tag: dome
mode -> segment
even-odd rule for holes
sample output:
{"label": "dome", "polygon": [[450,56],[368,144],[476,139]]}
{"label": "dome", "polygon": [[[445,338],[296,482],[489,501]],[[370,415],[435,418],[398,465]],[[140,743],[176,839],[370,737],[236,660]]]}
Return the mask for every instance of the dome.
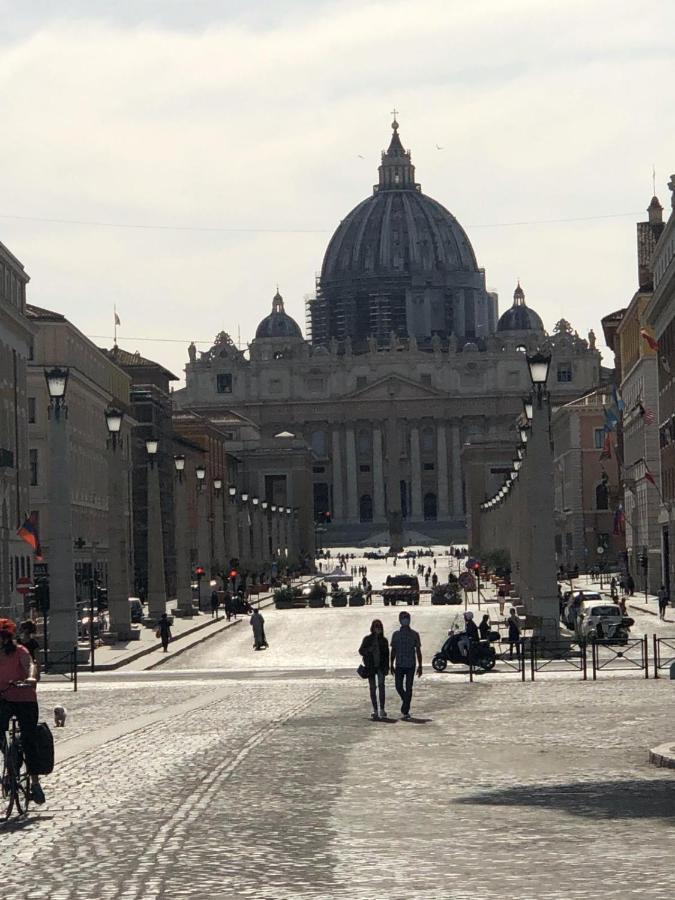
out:
{"label": "dome", "polygon": [[526,305],[524,292],[518,280],[517,286],[514,292],[514,300],[513,304],[509,309],[505,311],[499,319],[497,327],[497,332],[514,331],[544,331],[543,323],[539,315],[533,310]]}
{"label": "dome", "polygon": [[393,331],[402,339],[412,335],[424,342],[436,334],[446,341],[452,333],[460,337],[475,334],[477,326],[486,319],[483,310],[487,302],[484,273],[479,267],[468,236],[455,217],[440,203],[423,193],[415,180],[415,171],[409,151],[403,149],[398,132],[398,122],[394,120],[390,146],[382,155],[378,182],[371,195],[348,213],[331,237],[323,259],[316,300],[311,307],[313,343],[326,343],[331,336],[343,341],[348,335],[358,346],[373,336],[379,339]]}
{"label": "dome", "polygon": [[267,338],[302,338],[302,334],[300,328],[293,318],[286,314],[284,310],[283,299],[278,290],[272,302],[272,312],[260,322],[255,335],[256,339]]}

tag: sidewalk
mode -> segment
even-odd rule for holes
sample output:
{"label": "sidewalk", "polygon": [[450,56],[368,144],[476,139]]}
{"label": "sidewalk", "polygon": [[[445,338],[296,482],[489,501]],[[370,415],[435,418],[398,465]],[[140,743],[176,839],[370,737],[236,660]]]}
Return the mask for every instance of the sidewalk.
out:
{"label": "sidewalk", "polygon": [[[658,599],[656,595],[652,594],[645,595],[644,591],[640,592],[636,591],[632,596],[626,595],[626,604],[628,609],[659,617]],[[580,576],[580,578],[575,580],[575,588],[582,589],[594,590],[610,596],[610,584],[607,578],[603,578],[603,586],[601,591],[599,580],[592,580],[590,576]],[[671,604],[667,610],[665,622],[675,622],[675,610]]]}

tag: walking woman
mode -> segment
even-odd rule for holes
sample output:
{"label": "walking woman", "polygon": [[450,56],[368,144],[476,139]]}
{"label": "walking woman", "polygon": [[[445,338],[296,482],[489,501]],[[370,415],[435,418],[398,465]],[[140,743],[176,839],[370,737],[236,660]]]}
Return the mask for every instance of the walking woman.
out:
{"label": "walking woman", "polygon": [[[385,678],[389,673],[389,644],[384,635],[382,622],[378,619],[374,619],[371,624],[370,631],[364,638],[359,649],[359,653],[363,658],[363,663],[367,671],[371,700],[373,708],[372,720],[387,719],[385,708]],[[378,696],[379,698],[379,715],[378,712]]]}
{"label": "walking woman", "polygon": [[516,658],[520,659],[520,641],[521,625],[520,620],[515,609],[511,608],[507,623],[508,627],[509,655],[511,660],[513,657],[513,649],[515,644],[516,650]]}

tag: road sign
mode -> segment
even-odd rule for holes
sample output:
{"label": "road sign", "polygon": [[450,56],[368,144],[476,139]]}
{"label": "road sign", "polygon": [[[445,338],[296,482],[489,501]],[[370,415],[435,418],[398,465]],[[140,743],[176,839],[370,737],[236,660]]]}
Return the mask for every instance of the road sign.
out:
{"label": "road sign", "polygon": [[476,582],[475,578],[471,572],[468,571],[461,573],[458,579],[460,585],[464,590],[472,592],[476,590]]}
{"label": "road sign", "polygon": [[33,585],[29,577],[22,577],[17,579],[16,590],[21,594],[25,596],[29,593]]}
{"label": "road sign", "polygon": [[469,557],[464,564],[467,569],[474,569],[481,564],[478,559],[473,557]]}

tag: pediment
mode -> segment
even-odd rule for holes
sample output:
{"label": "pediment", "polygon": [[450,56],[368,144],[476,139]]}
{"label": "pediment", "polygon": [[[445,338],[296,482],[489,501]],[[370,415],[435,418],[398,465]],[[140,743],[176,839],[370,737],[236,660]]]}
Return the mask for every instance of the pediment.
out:
{"label": "pediment", "polygon": [[385,401],[394,399],[403,400],[420,400],[433,399],[445,396],[442,392],[409,378],[395,374],[389,374],[366,386],[347,395],[345,399]]}

